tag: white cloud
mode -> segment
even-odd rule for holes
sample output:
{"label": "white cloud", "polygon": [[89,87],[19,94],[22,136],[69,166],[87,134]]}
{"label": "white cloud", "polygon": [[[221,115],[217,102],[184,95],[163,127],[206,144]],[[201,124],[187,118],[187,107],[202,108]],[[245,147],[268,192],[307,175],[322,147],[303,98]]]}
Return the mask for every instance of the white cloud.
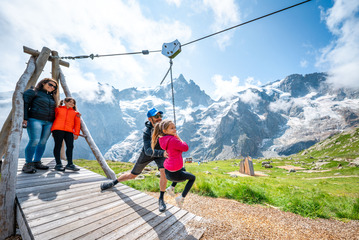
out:
{"label": "white cloud", "polygon": [[[40,51],[43,46],[58,51],[60,56],[71,56],[95,54],[106,54],[136,52],[143,50],[160,50],[163,42],[179,38],[185,41],[191,38],[191,29],[183,23],[172,19],[160,20],[154,20],[145,16],[142,11],[140,4],[136,1],[128,1],[110,0],[103,2],[92,0],[84,0],[72,1],[68,0],[53,1],[30,0],[25,2],[18,0],[2,0],[0,4],[0,35],[2,58],[9,60],[2,64],[11,64],[11,66],[4,66],[0,68],[0,83],[1,91],[13,90],[17,80],[25,69],[25,63],[30,56],[26,54],[18,54],[24,45]],[[123,88],[143,84],[149,84],[148,79],[155,79],[152,74],[158,72],[158,80],[167,66],[167,59],[155,53],[143,57],[133,56],[107,57],[91,59],[67,60],[71,65],[70,69],[63,68],[64,73],[68,75],[77,71],[78,75],[84,75],[88,73],[94,73],[98,82],[104,82],[119,88]],[[16,67],[17,71],[7,71]],[[82,89],[71,89],[76,92]],[[50,72],[45,73],[48,77]]]}
{"label": "white cloud", "polygon": [[220,75],[214,75],[211,80],[215,85],[216,88],[214,92],[214,96],[217,100],[221,98],[228,99],[232,98],[234,96],[238,96],[239,92],[247,90],[248,88],[261,89],[259,86],[263,84],[259,81],[258,80],[255,84],[255,80],[253,77],[249,77],[244,81],[244,85],[240,85],[240,80],[237,76],[233,76],[230,80],[224,80],[222,76]]}
{"label": "white cloud", "polygon": [[167,0],[165,1],[169,4],[173,4],[177,6],[175,7],[180,7],[181,3],[181,0]]}
{"label": "white cloud", "polygon": [[256,107],[261,99],[261,97],[259,97],[257,93],[253,93],[250,89],[248,89],[238,97],[240,98],[242,102],[253,105],[255,107]]}
{"label": "white cloud", "polygon": [[[212,25],[212,29],[215,31],[219,31],[224,29],[230,27],[235,24],[238,24],[240,20],[240,15],[239,8],[234,0],[203,0],[204,5],[212,10],[214,14],[215,21]],[[221,33],[217,38],[217,42],[220,48],[223,50],[230,44],[230,40],[233,35],[233,30],[225,33]]]}
{"label": "white cloud", "polygon": [[88,101],[94,103],[112,103],[115,99],[115,97],[112,92],[113,88],[109,85],[108,84],[100,85],[92,83],[86,90],[80,91],[82,97]]}
{"label": "white cloud", "polygon": [[216,89],[214,92],[214,96],[218,99],[222,97],[222,98],[227,99],[232,97],[232,96],[237,94],[242,88],[243,87],[239,86],[239,78],[235,76],[230,79],[232,80],[229,81],[223,80],[222,76],[218,75],[216,75],[212,77],[212,81],[214,82]]}
{"label": "white cloud", "polygon": [[269,105],[269,109],[274,112],[278,112],[283,111],[285,112],[292,107],[293,103],[293,101],[288,101],[284,99],[280,99],[274,102],[271,102]]}
{"label": "white cloud", "polygon": [[359,19],[359,1],[355,0],[336,0],[333,7],[326,12],[322,16],[331,32],[336,36],[336,40],[324,49],[317,65],[327,65],[329,68],[329,76],[328,81],[338,87],[348,87],[359,88]]}

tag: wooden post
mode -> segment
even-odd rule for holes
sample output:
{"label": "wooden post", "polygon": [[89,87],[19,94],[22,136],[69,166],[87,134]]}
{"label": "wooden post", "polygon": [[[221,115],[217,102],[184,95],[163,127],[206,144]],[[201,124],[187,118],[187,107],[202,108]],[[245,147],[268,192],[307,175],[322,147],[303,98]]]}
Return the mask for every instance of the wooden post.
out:
{"label": "wooden post", "polygon": [[58,52],[56,51],[52,51],[52,78],[57,81],[58,81],[59,77],[59,59]]}
{"label": "wooden post", "polygon": [[245,162],[245,173],[251,176],[254,176],[254,172],[253,165],[252,161],[250,157],[246,157]]}
{"label": "wooden post", "polygon": [[244,161],[246,160],[242,160],[240,163],[239,173],[240,172],[241,173],[245,173],[245,168]]}
{"label": "wooden post", "polygon": [[[85,138],[91,149],[98,162],[104,171],[107,177],[108,178],[114,180],[116,179],[116,176],[114,172],[107,164],[105,160],[97,146],[92,137],[82,117],[81,120],[81,130],[85,136]],[[61,68],[59,68],[61,85],[63,89],[66,96],[67,97],[72,97],[71,93],[67,85],[65,77],[63,73],[62,72]]]}
{"label": "wooden post", "polygon": [[[59,86],[59,59],[58,52],[56,51],[52,51],[52,78],[56,81],[58,86]],[[65,160],[66,160],[65,147],[64,141],[63,140],[60,155],[60,159]],[[58,88],[58,99],[55,100],[58,102],[60,101],[60,88]]]}
{"label": "wooden post", "polygon": [[239,172],[252,176],[254,176],[255,175],[254,170],[253,163],[250,157],[246,157],[245,159],[240,162],[240,167]]}
{"label": "wooden post", "polygon": [[0,194],[0,239],[4,239],[15,234],[15,204],[16,184],[16,180],[18,165],[18,160],[20,143],[22,131],[22,124],[24,111],[23,110],[23,94],[26,84],[35,71],[35,61],[34,57],[31,57],[28,63],[26,70],[17,83],[15,91],[13,95],[12,102],[13,114],[11,124],[10,132],[4,160],[1,171]]}
{"label": "wooden post", "polygon": [[[35,85],[39,77],[43,70],[46,63],[49,58],[51,51],[49,48],[44,47],[41,52],[37,54],[35,69],[34,73],[31,76],[26,85],[25,90],[29,89],[30,87]],[[7,143],[7,140],[9,133],[11,125],[11,121],[13,114],[13,109],[12,109],[2,127],[0,134],[0,159],[4,156]]]}

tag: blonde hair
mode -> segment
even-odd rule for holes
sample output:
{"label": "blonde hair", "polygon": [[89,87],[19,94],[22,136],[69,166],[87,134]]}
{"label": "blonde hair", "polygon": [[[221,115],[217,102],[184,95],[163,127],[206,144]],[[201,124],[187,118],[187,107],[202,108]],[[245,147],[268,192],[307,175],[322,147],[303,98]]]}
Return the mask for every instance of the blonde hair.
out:
{"label": "blonde hair", "polygon": [[153,134],[152,132],[152,136],[151,147],[153,151],[154,149],[154,148],[158,140],[158,138],[163,136],[166,135],[163,131],[168,129],[168,127],[172,124],[174,124],[173,121],[166,119],[160,122],[155,124]]}
{"label": "blonde hair", "polygon": [[59,105],[61,106],[65,103],[63,102],[68,102],[72,100],[74,102],[74,106],[73,108],[76,112],[77,111],[76,102],[77,101],[73,98],[71,97],[67,97],[63,100],[61,100]]}
{"label": "blonde hair", "polygon": [[34,90],[37,91],[42,90],[44,86],[44,84],[46,84],[51,81],[52,82],[56,84],[56,88],[51,92],[52,94],[52,96],[55,102],[56,107],[58,107],[58,102],[59,96],[58,85],[57,81],[51,78],[45,78],[41,80],[36,86]]}

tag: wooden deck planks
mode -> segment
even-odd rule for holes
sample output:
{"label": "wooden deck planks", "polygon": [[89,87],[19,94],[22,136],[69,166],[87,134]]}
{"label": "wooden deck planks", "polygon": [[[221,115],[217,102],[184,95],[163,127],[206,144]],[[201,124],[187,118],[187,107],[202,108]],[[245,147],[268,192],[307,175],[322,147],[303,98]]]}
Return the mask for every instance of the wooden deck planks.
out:
{"label": "wooden deck planks", "polygon": [[67,171],[59,172],[54,170],[55,163],[53,159],[43,159],[44,164],[50,166],[50,170],[39,170],[34,174],[24,174],[21,170],[25,159],[19,159],[16,189],[18,206],[17,211],[17,219],[23,239],[99,239],[199,239],[205,230],[191,228],[185,225],[190,220],[201,221],[201,218],[177,207],[168,204],[168,209],[163,213],[158,212],[158,200],[146,194],[120,183],[110,190],[101,192],[99,187],[101,182],[108,180],[104,177],[83,168],[78,172]]}
{"label": "wooden deck planks", "polygon": [[[76,230],[68,232],[54,239],[62,240],[82,238],[86,238],[86,235],[91,235],[91,238],[95,238],[95,231],[100,232],[99,236],[101,236],[101,232],[105,230],[102,229],[108,229],[110,224],[121,218],[124,223],[123,219],[130,214],[130,210],[122,205],[119,205],[115,207],[91,216],[90,221],[85,225],[78,224],[74,224],[73,227]],[[151,200],[150,196],[143,197],[138,195],[138,197],[134,199],[134,203],[140,204],[144,207],[150,204],[149,200]],[[122,226],[120,225],[118,226],[114,225],[115,228]]]}

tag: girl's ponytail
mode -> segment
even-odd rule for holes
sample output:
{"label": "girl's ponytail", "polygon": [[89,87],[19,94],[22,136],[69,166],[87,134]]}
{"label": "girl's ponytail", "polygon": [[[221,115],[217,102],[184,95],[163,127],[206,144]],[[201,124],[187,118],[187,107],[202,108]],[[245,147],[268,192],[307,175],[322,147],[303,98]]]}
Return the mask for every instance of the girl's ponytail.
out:
{"label": "girl's ponytail", "polygon": [[160,127],[160,123],[156,123],[154,127],[154,130],[152,134],[151,147],[153,151],[158,139],[161,132]]}
{"label": "girl's ponytail", "polygon": [[64,101],[65,100],[61,100],[59,105],[62,106]]}
{"label": "girl's ponytail", "polygon": [[157,142],[158,138],[167,135],[164,132],[165,129],[166,131],[170,124],[172,124],[174,123],[170,120],[166,119],[160,122],[155,124],[154,129],[152,134],[152,138],[151,145],[152,150],[154,150],[154,148]]}

